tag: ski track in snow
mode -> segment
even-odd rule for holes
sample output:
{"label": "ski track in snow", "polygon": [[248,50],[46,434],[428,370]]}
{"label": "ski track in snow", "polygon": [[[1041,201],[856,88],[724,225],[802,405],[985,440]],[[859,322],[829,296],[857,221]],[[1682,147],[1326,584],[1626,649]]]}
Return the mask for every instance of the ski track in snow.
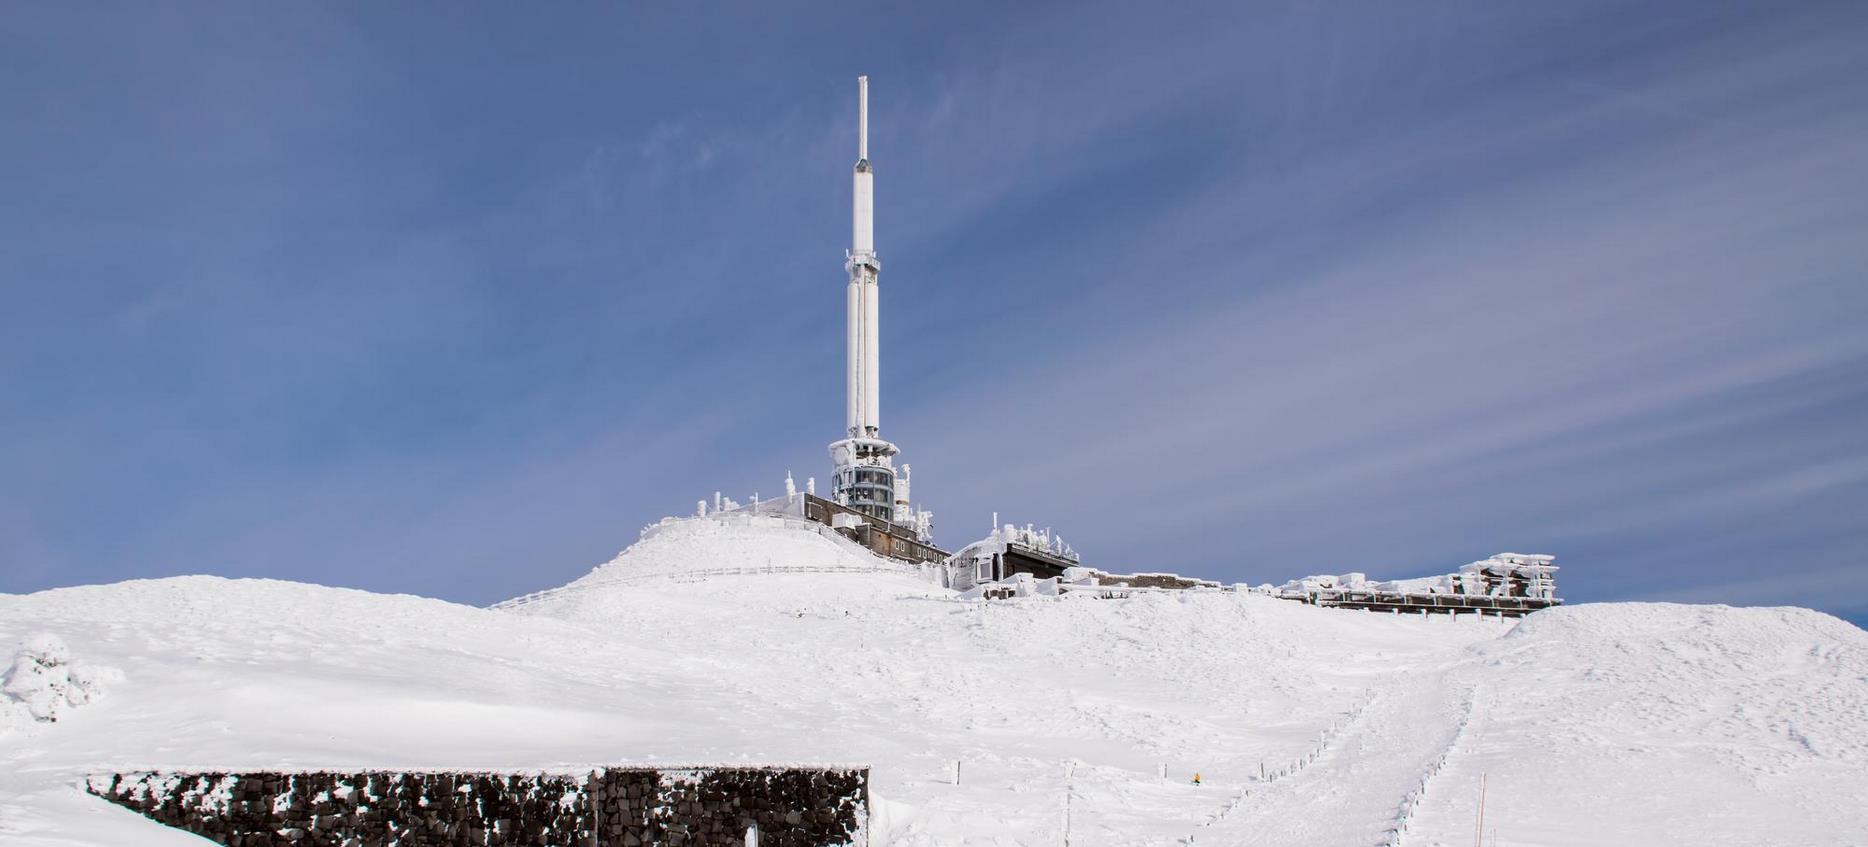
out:
{"label": "ski track in snow", "polygon": [[1868,843],[1868,633],[1811,611],[1610,603],[1540,612],[1520,624],[1328,610],[1232,592],[1161,593],[1108,601],[1078,596],[970,603],[849,543],[772,519],[722,518],[665,525],[578,582],[496,609],[274,581],[193,577],[0,596],[0,649],[41,631],[62,636],[75,659],[123,671],[106,696],[46,725],[0,711],[0,843],[16,846],[204,843],[82,794],[85,775],[113,770],[270,767],[543,769],[607,763],[864,762],[872,766],[876,845],[1169,845],[1470,845],[1481,775],[1489,781],[1486,820],[1503,845],[1847,845]]}

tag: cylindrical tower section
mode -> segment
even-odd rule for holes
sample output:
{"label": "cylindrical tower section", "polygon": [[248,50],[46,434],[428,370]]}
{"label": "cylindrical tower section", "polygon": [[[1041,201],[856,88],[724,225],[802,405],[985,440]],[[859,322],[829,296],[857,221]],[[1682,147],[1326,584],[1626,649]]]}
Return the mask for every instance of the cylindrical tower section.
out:
{"label": "cylindrical tower section", "polygon": [[854,169],[853,236],[852,253],[859,257],[873,253],[873,177],[867,154],[867,75],[859,77],[859,157]]}
{"label": "cylindrical tower section", "polygon": [[879,435],[879,287],[872,271],[864,271],[863,275],[867,278],[866,289],[863,345],[864,353],[862,367],[863,371],[864,425],[869,428],[869,436]]}
{"label": "cylindrical tower section", "polygon": [[862,358],[864,354],[864,336],[861,323],[864,310],[861,300],[862,286],[858,278],[853,277],[846,287],[846,428],[852,437],[861,435],[862,393],[863,381],[861,369]]}
{"label": "cylindrical tower section", "polygon": [[854,176],[853,197],[853,223],[852,254],[859,256],[874,253],[873,230],[873,175],[866,161],[858,163]]}
{"label": "cylindrical tower section", "polygon": [[911,466],[904,464],[895,477],[894,484],[895,507],[893,521],[897,523],[907,524],[913,521],[914,517],[911,496]]}

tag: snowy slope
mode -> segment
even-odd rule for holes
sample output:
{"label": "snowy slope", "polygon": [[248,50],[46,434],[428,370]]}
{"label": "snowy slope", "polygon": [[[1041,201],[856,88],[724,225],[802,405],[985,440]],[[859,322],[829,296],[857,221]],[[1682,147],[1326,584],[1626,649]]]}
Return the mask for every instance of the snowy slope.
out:
{"label": "snowy slope", "polygon": [[[1472,786],[1486,775],[1488,831],[1496,825],[1502,843],[1552,845],[1587,843],[1610,823],[1619,843],[1868,843],[1868,638],[1860,629],[1825,614],[1796,608],[1741,609],[1663,604],[1606,604],[1539,612],[1501,640],[1480,646],[1455,677],[1477,690],[1472,725],[1450,756],[1421,813],[1424,826],[1434,832],[1471,831],[1478,800]],[[1469,843],[1455,837],[1412,843]]]}
{"label": "snowy slope", "polygon": [[[1540,612],[1517,627],[1495,621],[1399,618],[1219,592],[970,602],[839,540],[770,519],[667,524],[572,586],[499,610],[298,584],[196,577],[0,596],[0,648],[46,630],[65,638],[77,660],[121,668],[124,680],[57,724],[32,724],[0,736],[0,844],[199,844],[81,795],[75,785],[90,771],[155,767],[550,767],[601,762],[864,761],[874,766],[878,844],[1064,844],[1119,844],[1291,844],[1471,844],[1479,775],[1488,779],[1487,821],[1507,844],[1862,844],[1868,834],[1868,633],[1803,610],[1608,604]],[[1406,832],[1390,834],[1401,803],[1429,775]],[[1259,782],[1260,764],[1283,778]]]}
{"label": "snowy slope", "polygon": [[639,540],[612,559],[574,582],[498,605],[513,606],[608,589],[642,581],[686,581],[744,574],[799,573],[882,573],[927,577],[927,569],[875,556],[869,550],[820,524],[786,516],[728,514],[702,519],[667,519],[644,530]]}

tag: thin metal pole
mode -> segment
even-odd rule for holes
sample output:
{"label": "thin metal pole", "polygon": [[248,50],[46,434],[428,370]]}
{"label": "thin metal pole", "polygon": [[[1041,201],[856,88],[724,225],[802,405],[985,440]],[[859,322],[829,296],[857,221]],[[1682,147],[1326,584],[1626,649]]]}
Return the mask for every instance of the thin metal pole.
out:
{"label": "thin metal pole", "polygon": [[1487,783],[1487,775],[1482,773],[1481,788],[1479,801],[1477,821],[1475,831],[1475,847],[1483,847],[1484,825],[1484,813]]}

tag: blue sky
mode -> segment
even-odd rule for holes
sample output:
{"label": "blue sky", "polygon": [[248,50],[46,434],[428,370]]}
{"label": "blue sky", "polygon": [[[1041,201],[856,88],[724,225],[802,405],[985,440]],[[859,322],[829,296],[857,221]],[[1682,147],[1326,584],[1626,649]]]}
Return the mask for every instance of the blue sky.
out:
{"label": "blue sky", "polygon": [[1347,569],[1394,577],[1440,571],[1500,550],[1557,553],[1567,597],[1808,605],[1868,620],[1868,6],[1857,3],[1112,4],[574,5],[9,6],[0,45],[0,592],[188,573],[288,578],[484,603],[569,580],[709,493],[777,492],[786,471],[823,478],[842,417],[842,293],[857,74],[871,74],[883,300],[883,432],[901,445],[945,544],[983,535],[991,515],[1056,527],[1094,564],[1258,582]]}

